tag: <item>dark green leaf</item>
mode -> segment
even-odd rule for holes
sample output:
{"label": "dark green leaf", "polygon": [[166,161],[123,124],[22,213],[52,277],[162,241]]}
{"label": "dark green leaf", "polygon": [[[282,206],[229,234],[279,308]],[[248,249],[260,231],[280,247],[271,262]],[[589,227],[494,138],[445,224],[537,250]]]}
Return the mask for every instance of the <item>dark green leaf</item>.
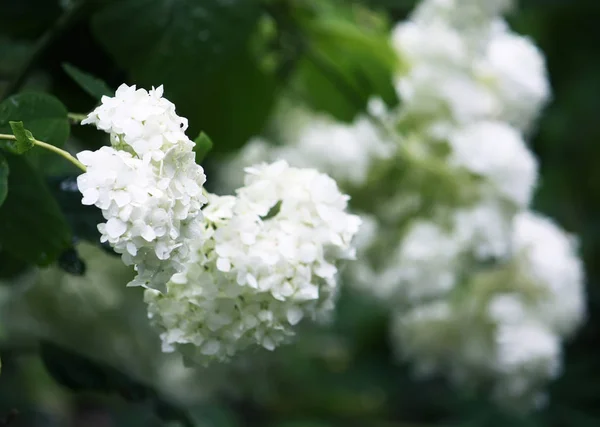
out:
{"label": "dark green leaf", "polygon": [[104,96],[111,96],[114,92],[104,81],[80,70],[72,65],[67,63],[66,62],[63,66],[64,71],[86,92],[93,97],[99,100]]}
{"label": "dark green leaf", "polygon": [[8,145],[8,150],[15,154],[22,154],[28,151],[35,146],[35,140],[31,132],[24,128],[23,122],[10,121],[9,124],[11,128],[12,132],[16,139],[13,144]]}
{"label": "dark green leaf", "polygon": [[105,363],[93,359],[50,342],[44,340],[41,344],[41,357],[50,375],[59,383],[77,392],[88,391],[110,394],[117,394],[129,402],[148,402],[154,410],[158,417],[166,421],[179,421],[184,427],[193,427],[193,424],[186,411],[174,405],[169,401],[158,395],[153,389],[137,380]]}
{"label": "dark green leaf", "polygon": [[260,68],[256,60],[248,54],[248,45],[260,14],[260,6],[258,0],[207,0],[203,1],[185,0],[125,0],[110,4],[93,17],[93,29],[97,38],[119,65],[128,71],[135,83],[147,87],[164,84],[166,96],[177,105],[178,112],[190,119],[190,133],[206,132],[218,143],[214,150],[221,152],[240,147],[250,138],[262,130],[274,101],[276,82]]}
{"label": "dark green leaf", "polygon": [[45,0],[20,0],[16,1],[10,0],[0,0],[0,7],[2,11],[3,24],[1,29],[1,33],[21,38],[36,38],[42,35],[45,30],[57,19],[61,11],[58,2]]}
{"label": "dark green leaf", "polygon": [[41,178],[24,157],[6,153],[6,159],[10,169],[8,180],[9,193],[4,203],[0,208],[0,247],[7,249],[14,257],[40,265],[46,265],[52,262],[65,250],[71,246],[71,233],[58,205]]}
{"label": "dark green leaf", "polygon": [[37,139],[61,148],[69,137],[70,127],[67,116],[68,112],[64,105],[57,99],[50,95],[43,93],[32,93],[19,94],[12,96],[0,103],[0,133],[11,133],[10,121],[21,121],[24,125]]}
{"label": "dark green leaf", "polygon": [[10,252],[2,250],[0,253],[0,279],[10,279],[24,272],[30,265],[29,263],[23,260],[13,257]]}
{"label": "dark green leaf", "polygon": [[135,401],[143,400],[152,395],[152,390],[130,378],[113,367],[91,359],[80,354],[44,340],[41,345],[41,357],[49,373],[61,384],[75,391],[94,391],[108,393],[114,392],[123,395],[128,399]]}
{"label": "dark green leaf", "polygon": [[76,176],[62,176],[49,178],[47,182],[51,192],[58,203],[74,235],[78,238],[87,240],[94,243],[98,243],[100,239],[100,234],[96,225],[104,221],[101,211],[94,206],[82,205],[81,200],[82,196],[77,186]]}
{"label": "dark green leaf", "polygon": [[7,196],[8,192],[8,184],[9,168],[8,164],[4,156],[0,151],[0,208],[5,200]]}
{"label": "dark green leaf", "polygon": [[201,132],[199,136],[194,140],[195,144],[196,158],[197,163],[202,163],[206,156],[213,148],[213,143],[209,136],[205,132]]}
{"label": "dark green leaf", "polygon": [[104,46],[115,58],[120,65],[129,70],[140,80],[179,83],[184,88],[190,84],[192,75],[197,79],[205,77],[208,73],[217,71],[229,58],[243,50],[259,16],[260,11],[258,2],[253,0],[232,0],[228,1],[212,0],[199,1],[189,0],[172,1],[168,0],[123,0],[106,7],[93,17],[93,29],[97,37]]}

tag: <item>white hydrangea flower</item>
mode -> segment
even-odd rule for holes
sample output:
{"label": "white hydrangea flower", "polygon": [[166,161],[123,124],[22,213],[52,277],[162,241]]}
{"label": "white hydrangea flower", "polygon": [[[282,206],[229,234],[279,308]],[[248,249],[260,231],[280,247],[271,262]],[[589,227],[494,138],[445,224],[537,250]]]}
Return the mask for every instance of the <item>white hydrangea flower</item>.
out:
{"label": "white hydrangea flower", "polygon": [[513,248],[520,257],[520,272],[530,281],[543,291],[536,305],[537,315],[547,325],[562,335],[569,335],[581,324],[585,317],[585,297],[583,265],[576,252],[576,241],[557,226],[549,219],[531,212],[522,212],[514,219]]}
{"label": "white hydrangea flower", "polygon": [[95,152],[85,151],[78,154],[78,158],[87,168],[87,172],[78,177],[78,186],[83,195],[82,204],[99,206],[107,222],[98,226],[102,241],[108,241],[127,265],[134,265],[139,275],[128,285],[138,285],[162,289],[174,273],[181,270],[188,254],[188,240],[201,238],[198,222],[202,218],[201,208],[205,201],[201,190],[206,178],[202,167],[195,163],[194,144],[183,132],[186,127],[186,120],[175,115],[173,104],[162,98],[162,88],[148,92],[123,85],[118,90],[115,98],[104,97],[101,105],[89,115],[86,122],[95,124],[98,128],[111,133],[112,147],[103,147]]}
{"label": "white hydrangea flower", "polygon": [[188,125],[187,119],[177,116],[174,104],[163,97],[163,86],[148,91],[123,84],[117,90],[114,97],[102,96],[102,104],[98,107],[83,120],[81,124],[94,124],[98,129],[110,133],[112,145],[116,148],[130,151],[140,159],[159,161],[175,146],[179,146],[183,149],[191,150],[194,144],[184,133]]}
{"label": "white hydrangea flower", "polygon": [[375,161],[389,157],[393,144],[384,138],[381,131],[367,117],[359,117],[351,124],[340,123],[322,115],[314,115],[298,133],[293,139],[294,143],[285,145],[278,150],[277,157],[286,160],[296,167],[311,167],[329,175],[338,182],[356,186],[364,184]]}
{"label": "white hydrangea flower", "polygon": [[498,101],[497,117],[508,122],[522,130],[528,131],[542,109],[550,98],[550,86],[543,56],[539,50],[529,38],[512,33],[506,28],[501,28],[495,31],[487,46],[485,54],[478,62],[475,67],[475,74],[477,78],[487,84]]}
{"label": "white hydrangea flower", "polygon": [[[443,298],[455,289],[461,276],[474,260],[483,262],[507,258],[512,250],[510,241],[512,221],[512,213],[493,200],[489,200],[471,207],[449,212],[447,221],[418,219],[408,225],[408,229],[402,237],[396,250],[389,255],[384,267],[379,273],[370,290],[375,296],[394,303],[409,304],[419,304],[423,301],[435,298]],[[359,260],[353,268],[363,262]]]}
{"label": "white hydrangea flower", "polygon": [[218,214],[206,212],[207,229],[215,229],[214,233],[206,233],[210,238],[196,248],[196,256],[183,273],[175,275],[165,295],[149,289],[146,294],[150,314],[162,333],[163,347],[166,351],[184,344],[192,344],[198,348],[193,355],[203,360],[226,360],[245,347],[255,344],[271,350],[294,333],[293,328],[302,318],[324,319],[331,312],[337,289],[337,261],[355,257],[350,242],[358,230],[360,219],[345,212],[348,197],[341,194],[332,179],[314,170],[291,168],[283,161],[248,168],[245,186],[237,190],[237,196],[221,197],[211,196],[207,210],[215,203],[220,207],[214,209]]}
{"label": "white hydrangea flower", "polygon": [[550,90],[544,60],[539,51],[529,39],[512,33],[500,16],[510,8],[511,1],[469,0],[427,0],[421,2],[408,21],[398,24],[392,33],[392,44],[402,60],[403,65],[396,79],[397,92],[402,100],[404,113],[419,118],[428,117],[433,120],[444,118],[463,125],[475,120],[495,119],[506,121],[524,131],[528,131],[549,98]]}
{"label": "white hydrangea flower", "polygon": [[558,376],[561,368],[561,349],[560,336],[553,331],[551,325],[545,324],[543,320],[536,317],[537,312],[525,303],[525,299],[514,293],[499,295],[493,298],[489,305],[489,315],[496,325],[494,337],[495,354],[493,358],[482,359],[480,363],[487,363],[490,370],[495,371],[500,379],[496,385],[494,393],[499,400],[516,399],[522,396],[532,395],[534,400],[542,401],[544,394],[539,390],[542,384]]}
{"label": "white hydrangea flower", "polygon": [[[498,263],[491,266],[477,263],[478,258],[456,257],[460,262],[448,270],[457,275],[454,285],[444,293],[433,294],[427,299],[404,299],[407,309],[397,305],[392,330],[392,338],[401,358],[414,360],[417,373],[424,374],[447,371],[453,380],[461,384],[476,384],[483,379],[493,379],[493,396],[504,404],[521,404],[528,401],[537,406],[545,401],[544,386],[559,375],[561,368],[561,340],[571,334],[583,321],[585,314],[582,265],[576,254],[573,240],[548,219],[527,211],[521,212],[512,218],[512,227],[499,232],[506,224],[506,218],[497,232],[491,232],[485,228],[484,214],[476,209],[458,215],[457,240],[465,242],[468,250],[474,251],[478,244],[472,237],[483,231],[493,240],[498,239],[498,253],[503,254]],[[442,238],[436,237],[429,254],[444,250],[449,233]],[[438,257],[429,263],[430,271],[437,271]],[[414,282],[415,289],[420,285],[427,291],[428,282]],[[459,276],[467,272],[469,276]]]}
{"label": "white hydrangea flower", "polygon": [[465,243],[471,258],[479,261],[498,260],[504,259],[512,254],[511,237],[514,210],[506,207],[500,202],[492,198],[481,201],[472,207],[456,211],[453,218],[454,230],[458,240]]}
{"label": "white hydrangea flower", "polygon": [[417,220],[408,230],[403,237],[399,246],[391,257],[387,267],[383,270],[373,291],[378,297],[391,301],[392,296],[394,301],[412,302],[439,297],[447,294],[454,287],[457,276],[456,267],[457,261],[463,250],[463,244],[451,230],[447,230],[442,226],[431,221],[423,220]]}
{"label": "white hydrangea flower", "polygon": [[426,24],[415,21],[397,24],[392,33],[392,43],[406,69],[396,77],[396,89],[402,102],[403,114],[420,118],[424,117],[433,120],[449,120],[461,123],[465,123],[492,115],[497,108],[495,97],[486,87],[473,77],[470,67],[473,55],[463,36],[455,30],[442,23]]}
{"label": "white hydrangea flower", "polygon": [[486,121],[481,121],[458,129],[449,136],[448,141],[451,147],[450,163],[463,167],[485,178],[509,200],[520,207],[525,207],[530,203],[537,178],[537,161],[526,146],[522,137],[517,130],[502,122]]}
{"label": "white hydrangea flower", "polygon": [[224,192],[228,192],[241,184],[240,173],[233,172],[238,169],[262,162],[268,162],[280,159],[285,160],[292,166],[302,168],[314,168],[332,177],[341,185],[358,186],[364,184],[373,165],[378,161],[389,157],[394,148],[392,142],[385,139],[381,131],[367,117],[359,117],[351,124],[337,122],[325,115],[313,113],[296,108],[282,115],[281,120],[286,123],[286,127],[280,131],[283,145],[274,145],[260,138],[252,138],[241,151],[228,160],[218,179]]}
{"label": "white hydrangea flower", "polygon": [[475,38],[485,32],[493,21],[510,11],[513,5],[513,0],[425,0],[420,2],[411,17],[418,22],[428,23],[441,22],[465,33]]}
{"label": "white hydrangea flower", "polygon": [[409,20],[400,23],[393,28],[391,36],[392,45],[402,59],[409,67],[414,64],[426,62],[444,69],[453,68],[468,69],[469,50],[459,32],[442,23],[437,23],[429,25]]}
{"label": "white hydrangea flower", "polygon": [[542,325],[535,323],[521,323],[519,324],[501,324],[496,333],[496,339],[497,353],[494,361],[494,366],[500,379],[493,391],[495,398],[501,400],[518,399],[522,396],[532,395],[534,405],[545,400],[545,394],[538,389],[549,380],[555,378],[560,374],[562,353],[560,337],[548,330]]}

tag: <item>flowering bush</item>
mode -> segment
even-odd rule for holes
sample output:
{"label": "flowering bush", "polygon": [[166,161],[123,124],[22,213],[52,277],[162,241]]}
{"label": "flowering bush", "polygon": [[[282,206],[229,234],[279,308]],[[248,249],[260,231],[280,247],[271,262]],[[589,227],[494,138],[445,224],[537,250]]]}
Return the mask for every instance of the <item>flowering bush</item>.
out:
{"label": "flowering bush", "polygon": [[[31,41],[42,27],[23,39],[9,21],[22,22],[9,5],[6,26],[0,35],[0,141],[0,355],[6,359],[8,385],[29,390],[32,407],[42,407],[77,426],[77,404],[88,391],[117,394],[145,414],[127,417],[147,424],[149,411],[163,422],[196,425],[276,424],[301,415],[300,426],[310,415],[371,425],[395,422],[485,424],[496,416],[534,420],[563,407],[559,384],[574,375],[567,342],[593,321],[593,268],[585,270],[582,256],[590,253],[588,236],[561,228],[578,208],[553,209],[547,195],[561,187],[573,198],[572,183],[546,177],[557,166],[532,143],[542,122],[542,140],[564,125],[547,108],[553,95],[544,52],[535,44],[545,39],[520,34],[529,15],[513,0],[421,0],[408,7],[376,1],[282,0],[181,2],[133,0],[107,3],[77,0],[53,3],[45,12],[62,14],[35,45]],[[70,51],[94,53],[76,62],[108,82],[63,62],[63,70],[83,91],[56,76],[47,55],[66,43]],[[22,400],[10,397],[5,421],[0,402],[0,426],[11,423]],[[241,422],[226,418],[237,411]],[[577,419],[579,410],[563,409]],[[56,383],[73,391],[71,398]],[[543,121],[547,112],[554,127]]]}
{"label": "flowering bush", "polygon": [[[400,106],[389,110],[380,99],[371,99],[369,113],[346,125],[305,111],[283,109],[280,147],[255,139],[221,169],[223,187],[233,186],[231,169],[263,159],[285,158],[293,164],[316,166],[344,184],[356,201],[354,208],[373,223],[360,240],[358,262],[349,265],[346,281],[378,297],[394,311],[391,338],[399,358],[412,361],[419,376],[445,372],[458,384],[488,384],[501,404],[543,403],[545,382],[559,375],[561,366],[561,338],[571,335],[585,318],[582,266],[570,237],[548,220],[529,211],[538,176],[538,163],[524,141],[550,94],[543,57],[531,40],[512,32],[502,18],[510,3],[474,1],[460,8],[452,1],[423,0],[406,21],[395,25],[390,40],[401,62],[394,79]],[[341,152],[353,153],[347,157],[321,154],[315,141]],[[557,272],[542,276],[540,262],[549,262]],[[367,204],[361,201],[361,194],[368,194]],[[545,254],[535,255],[543,246]]]}

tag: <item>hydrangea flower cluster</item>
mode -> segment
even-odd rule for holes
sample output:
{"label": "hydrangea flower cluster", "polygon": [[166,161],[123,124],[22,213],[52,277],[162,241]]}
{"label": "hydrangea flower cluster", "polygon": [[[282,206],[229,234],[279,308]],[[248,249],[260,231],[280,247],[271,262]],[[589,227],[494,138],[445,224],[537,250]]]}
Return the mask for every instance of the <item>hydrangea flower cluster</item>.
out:
{"label": "hydrangea flower cluster", "polygon": [[206,179],[202,167],[195,163],[194,144],[184,133],[188,122],[176,114],[174,105],[162,97],[162,87],[148,91],[122,85],[113,98],[104,97],[101,104],[84,121],[110,134],[111,146],[79,153],[78,157],[88,170],[77,179],[84,203],[101,208],[106,222],[98,225],[102,241],[110,243],[126,264],[135,266],[137,275],[130,285],[144,286],[149,316],[161,332],[164,351],[183,350],[190,345],[194,348],[193,355],[202,362],[227,359],[243,348],[255,343],[270,350],[294,334],[293,327],[304,318],[325,319],[333,308],[337,289],[337,262],[355,257],[351,241],[360,224],[359,218],[345,212],[349,198],[340,192],[334,180],[312,169],[291,168],[285,161],[257,165],[246,170],[245,185],[236,191],[236,196],[217,196],[204,192],[202,187]]}
{"label": "hydrangea flower cluster", "polygon": [[236,196],[209,196],[209,202],[205,210],[204,239],[193,248],[195,255],[184,271],[174,276],[164,294],[151,289],[145,292],[152,321],[163,331],[161,336],[165,352],[191,343],[195,346],[189,357],[205,362],[212,359],[227,360],[239,350],[256,343],[269,351],[294,334],[293,327],[303,318],[325,320],[333,309],[337,288],[336,274],[338,261],[355,257],[350,243],[360,224],[359,217],[345,213],[348,197],[341,194],[331,178],[314,170],[291,168],[284,160],[270,164],[262,164],[246,169],[245,185],[237,190]]}
{"label": "hydrangea flower cluster", "polygon": [[436,123],[443,119],[460,124],[479,119],[498,120],[524,130],[530,129],[541,108],[548,100],[550,92],[543,56],[529,38],[512,33],[499,14],[507,9],[511,2],[478,0],[463,2],[440,0],[424,0],[416,9],[409,20],[396,26],[392,35],[392,43],[409,70],[397,77],[396,84],[399,95],[405,104],[403,113],[421,119],[431,118]]}
{"label": "hydrangea flower cluster", "polygon": [[237,155],[227,160],[221,169],[217,179],[224,192],[230,192],[239,185],[243,178],[240,174],[233,173],[249,165],[264,161],[275,161],[282,158],[297,167],[316,168],[347,187],[361,186],[368,177],[369,172],[377,162],[389,157],[392,153],[390,144],[385,139],[385,134],[367,118],[362,116],[349,126],[335,121],[329,117],[300,107],[291,108],[282,106],[281,119],[287,125],[278,127],[275,132],[280,145],[274,146],[268,141],[259,137],[251,139]]}
{"label": "hydrangea flower cluster", "polygon": [[121,85],[114,98],[102,97],[102,103],[82,123],[89,123],[110,134],[111,147],[103,147],[96,151],[82,151],[77,157],[87,168],[87,172],[78,177],[78,186],[83,195],[82,204],[99,206],[106,221],[98,226],[103,242],[109,242],[127,265],[134,265],[138,274],[130,285],[162,289],[174,273],[182,269],[188,255],[189,247],[186,242],[192,239],[200,239],[202,231],[199,223],[202,218],[201,208],[206,199],[201,190],[206,179],[202,167],[195,163],[194,144],[185,134],[187,120],[176,115],[174,105],[163,97],[163,87],[149,91]]}
{"label": "hydrangea flower cluster", "polygon": [[448,373],[456,383],[478,386],[492,383],[492,394],[503,404],[542,403],[544,385],[561,372],[561,341],[573,333],[585,315],[582,265],[576,254],[577,246],[571,237],[547,219],[528,211],[537,182],[538,164],[525,142],[550,94],[543,56],[528,38],[512,33],[501,15],[511,9],[511,0],[422,0],[408,20],[395,26],[390,39],[403,65],[395,77],[395,88],[402,102],[399,108],[388,110],[379,99],[371,101],[370,112],[386,125],[382,130],[361,116],[351,125],[318,119],[297,120],[297,113],[284,115],[280,121],[292,129],[282,134],[276,149],[264,141],[251,143],[230,165],[242,165],[283,155],[292,165],[309,165],[331,174],[353,197],[353,208],[359,212],[364,224],[356,239],[358,261],[350,265],[344,280],[384,301],[394,313],[392,340],[400,358],[412,361],[416,372],[423,374]]}
{"label": "hydrangea flower cluster", "polygon": [[[386,297],[402,305],[395,312],[392,332],[399,357],[413,361],[417,372],[424,374],[447,372],[458,383],[476,385],[492,380],[492,393],[500,402],[513,405],[544,402],[543,385],[560,373],[561,340],[571,334],[582,321],[585,313],[582,267],[570,237],[548,220],[528,211],[537,180],[537,163],[524,141],[524,133],[528,132],[549,96],[549,88],[542,56],[529,39],[511,33],[500,15],[509,6],[509,2],[470,1],[466,9],[474,17],[466,21],[460,18],[465,9],[445,0],[425,0],[417,8],[409,21],[398,25],[393,34],[394,45],[408,66],[408,71],[397,76],[397,90],[406,102],[399,113],[400,128],[407,128],[429,148],[424,157],[439,152],[435,147],[446,146],[448,151],[444,163],[457,171],[462,170],[478,179],[467,183],[463,178],[461,186],[475,189],[475,197],[457,206],[447,205],[443,199],[429,200],[430,212],[406,223],[401,240],[384,267],[369,276],[371,283],[380,283]],[[545,261],[555,268],[553,278],[539,274]]]}

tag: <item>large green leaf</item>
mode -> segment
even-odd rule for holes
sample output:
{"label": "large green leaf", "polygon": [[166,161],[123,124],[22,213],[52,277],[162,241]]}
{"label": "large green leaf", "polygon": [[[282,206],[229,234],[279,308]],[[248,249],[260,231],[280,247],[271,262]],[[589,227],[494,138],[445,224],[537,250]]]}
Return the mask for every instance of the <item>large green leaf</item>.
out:
{"label": "large green leaf", "polygon": [[64,105],[56,98],[48,94],[42,93],[33,92],[29,93],[23,93],[12,96],[0,103],[0,133],[13,133],[9,123],[11,121],[20,121],[33,135],[37,139],[61,148],[69,137],[70,127],[67,116],[68,112]]}
{"label": "large green leaf", "polygon": [[247,49],[260,14],[259,0],[123,0],[111,4],[98,12],[92,19],[94,35],[121,67],[128,71],[134,83],[147,87],[164,84],[166,96],[177,105],[178,112],[189,118],[191,135],[205,130],[216,142],[215,150],[222,150],[233,145],[241,145],[251,136],[262,128],[272,104],[273,82],[264,76],[254,61],[248,60]]}
{"label": "large green leaf", "polygon": [[211,72],[217,71],[227,59],[243,49],[259,15],[258,2],[251,0],[232,0],[228,1],[210,0],[199,1],[195,0],[122,0],[107,7],[94,16],[93,27],[96,36],[108,51],[113,55],[120,65],[132,71],[137,78],[144,80],[178,82],[184,87],[189,83],[190,77],[201,78]]}
{"label": "large green leaf", "polygon": [[[203,82],[199,90],[204,101],[192,110],[188,116],[191,124],[195,123],[196,127],[208,134],[214,142],[212,153],[220,153],[229,152],[242,146],[247,140],[261,132],[267,121],[276,98],[277,90],[276,82],[273,77],[265,73],[248,54],[244,53],[238,57],[232,59],[229,65],[225,66],[222,72],[210,80]],[[183,102],[182,106],[192,107],[190,103]],[[194,134],[195,130],[191,125],[191,132]]]}
{"label": "large green leaf", "polygon": [[[64,145],[70,134],[70,126],[68,120],[66,107],[56,98],[49,94],[34,92],[28,92],[12,96],[0,103],[0,133],[13,133],[9,121],[23,122],[24,127],[37,139],[59,147]],[[40,148],[35,148],[30,150],[25,154],[31,165],[44,174],[48,174],[52,170],[48,166],[56,161],[56,154]]]}
{"label": "large green leaf", "polygon": [[43,180],[24,157],[7,153],[5,155],[10,171],[8,182],[9,191],[6,200],[0,208],[0,248],[9,251],[12,256],[39,265],[46,265],[51,263],[66,249],[71,245],[71,233],[57,203],[50,193]]}

